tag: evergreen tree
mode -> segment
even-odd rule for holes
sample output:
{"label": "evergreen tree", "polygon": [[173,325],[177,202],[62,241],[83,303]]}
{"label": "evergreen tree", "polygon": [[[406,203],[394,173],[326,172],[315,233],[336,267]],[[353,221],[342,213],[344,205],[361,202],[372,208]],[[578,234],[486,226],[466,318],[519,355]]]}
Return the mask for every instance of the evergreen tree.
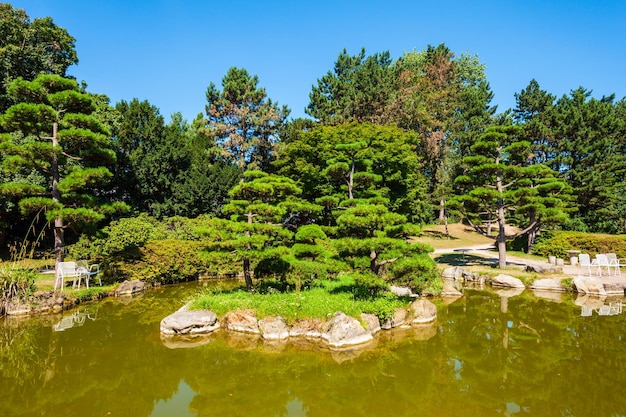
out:
{"label": "evergreen tree", "polygon": [[[495,126],[487,129],[480,139],[470,148],[474,155],[465,157],[463,162],[469,167],[466,174],[456,178],[456,183],[465,188],[466,193],[455,198],[453,202],[476,231],[488,237],[496,240],[499,254],[499,268],[506,268],[506,241],[537,229],[544,222],[563,221],[566,217],[563,206],[559,201],[568,197],[559,197],[559,193],[566,195],[567,189],[563,183],[555,180],[556,175],[547,166],[527,164],[532,155],[530,142],[520,139],[520,126]],[[488,225],[492,220],[496,222],[498,227],[496,236],[491,235]],[[509,223],[520,227],[519,232],[507,234]]]}
{"label": "evergreen tree", "polygon": [[244,69],[231,67],[222,80],[222,91],[218,89],[215,84],[210,83],[206,93],[207,102],[206,109],[207,120],[204,133],[214,137],[216,143],[223,151],[223,155],[230,161],[236,164],[240,169],[255,168],[267,171],[274,156],[273,151],[274,145],[278,140],[278,136],[289,114],[289,109],[285,106],[281,107],[268,98],[265,89],[258,87],[258,76],[252,76]]}
{"label": "evergreen tree", "polygon": [[7,92],[17,103],[9,108],[1,118],[0,123],[4,132],[21,132],[23,140],[15,141],[15,135],[2,134],[2,149],[7,155],[3,161],[3,169],[13,171],[24,169],[38,171],[45,179],[45,185],[22,182],[3,184],[2,191],[20,197],[19,206],[23,212],[33,213],[44,210],[48,221],[53,222],[54,234],[54,246],[57,262],[62,261],[64,254],[64,230],[69,227],[93,226],[118,210],[125,210],[127,206],[119,203],[105,204],[99,201],[108,193],[101,187],[113,176],[105,166],[113,163],[115,156],[108,133],[101,123],[91,115],[94,109],[94,103],[91,96],[81,91],[76,82],[57,75],[42,75],[30,82],[19,78],[10,83]]}

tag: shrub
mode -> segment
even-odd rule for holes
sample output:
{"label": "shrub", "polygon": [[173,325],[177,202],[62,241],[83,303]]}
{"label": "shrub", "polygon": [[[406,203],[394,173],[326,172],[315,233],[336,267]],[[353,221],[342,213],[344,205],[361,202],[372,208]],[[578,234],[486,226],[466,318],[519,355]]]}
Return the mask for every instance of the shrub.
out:
{"label": "shrub", "polygon": [[209,266],[200,258],[199,253],[204,247],[203,242],[174,240],[155,240],[147,242],[143,247],[139,248],[139,257],[132,261],[123,261],[113,262],[109,267],[109,273],[118,274],[117,278],[136,279],[150,282],[169,283],[175,283],[197,279],[199,274],[205,272]]}
{"label": "shrub", "polygon": [[588,253],[592,255],[599,253],[616,253],[618,257],[626,257],[626,236],[622,235],[614,235],[596,234],[568,231],[551,231],[542,233],[538,237],[535,243],[533,253],[540,256],[547,256],[552,255],[562,257],[566,255],[566,250],[579,250],[584,253]]}
{"label": "shrub", "polygon": [[15,299],[24,299],[29,296],[32,295],[35,290],[35,282],[37,275],[37,271],[30,269],[24,269],[11,266],[7,267],[0,267],[0,289],[1,293],[0,304],[0,313],[4,313],[10,302]]}

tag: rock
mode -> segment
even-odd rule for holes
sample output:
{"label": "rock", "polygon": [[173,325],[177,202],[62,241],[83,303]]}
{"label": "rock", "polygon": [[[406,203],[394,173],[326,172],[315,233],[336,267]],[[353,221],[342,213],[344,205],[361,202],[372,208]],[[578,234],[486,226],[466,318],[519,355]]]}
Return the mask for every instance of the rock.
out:
{"label": "rock", "polygon": [[442,277],[445,278],[459,280],[463,277],[466,272],[463,267],[456,266],[454,267],[449,267],[445,269],[442,273]]}
{"label": "rock", "polygon": [[300,320],[293,325],[289,331],[289,335],[292,337],[320,338],[324,324],[322,321],[315,319],[304,319]]}
{"label": "rock", "polygon": [[382,329],[387,330],[400,326],[404,324],[408,314],[406,309],[402,308],[397,308],[394,313],[394,316],[388,319],[384,323],[380,324]]}
{"label": "rock", "polygon": [[472,282],[480,284],[484,284],[485,282],[485,277],[476,273],[466,272],[462,273],[463,281],[468,282]]}
{"label": "rock", "polygon": [[366,325],[366,329],[371,335],[375,334],[381,330],[381,328],[380,321],[376,315],[363,313],[361,315],[361,319]]}
{"label": "rock", "polygon": [[491,284],[494,286],[506,287],[515,288],[526,288],[522,281],[518,279],[508,275],[500,274],[493,278]]}
{"label": "rock", "polygon": [[563,271],[563,267],[561,266],[551,265],[547,265],[527,264],[525,270],[528,272],[533,272],[543,274],[558,273],[562,273]]}
{"label": "rock", "polygon": [[574,285],[579,293],[591,294],[600,295],[606,296],[606,292],[603,283],[599,279],[595,278],[590,278],[576,277],[573,281]]}
{"label": "rock", "polygon": [[437,311],[436,307],[433,303],[428,300],[424,299],[420,299],[415,301],[410,305],[410,309],[413,317],[412,324],[425,324],[430,323],[436,320],[437,316]]}
{"label": "rock", "polygon": [[210,333],[220,327],[217,317],[213,312],[206,310],[196,310],[194,311],[180,310],[166,317],[161,321],[160,328],[161,333],[167,335],[197,335]]}
{"label": "rock", "polygon": [[337,312],[327,324],[326,331],[322,333],[322,339],[331,347],[339,347],[362,344],[372,341],[373,339],[372,335],[365,330],[359,321],[352,317],[347,316],[342,312]]}
{"label": "rock", "polygon": [[287,325],[282,317],[266,317],[268,318],[261,319],[258,323],[259,329],[261,334],[264,339],[273,340],[281,340],[289,338],[289,329]]}
{"label": "rock", "polygon": [[121,283],[115,291],[115,296],[131,295],[136,293],[145,291],[146,287],[145,282],[138,280],[133,280],[131,281],[125,281]]}
{"label": "rock", "polygon": [[534,290],[553,291],[565,291],[565,288],[561,284],[561,279],[538,279],[533,282],[530,288]]}
{"label": "rock", "polygon": [[253,312],[247,311],[233,311],[235,312],[230,312],[225,315],[223,320],[225,329],[226,328],[229,330],[248,333],[260,334],[257,318],[255,317]]}
{"label": "rock", "polygon": [[414,296],[411,289],[407,287],[400,287],[392,285],[391,285],[389,289],[395,295],[399,297],[409,297]]}

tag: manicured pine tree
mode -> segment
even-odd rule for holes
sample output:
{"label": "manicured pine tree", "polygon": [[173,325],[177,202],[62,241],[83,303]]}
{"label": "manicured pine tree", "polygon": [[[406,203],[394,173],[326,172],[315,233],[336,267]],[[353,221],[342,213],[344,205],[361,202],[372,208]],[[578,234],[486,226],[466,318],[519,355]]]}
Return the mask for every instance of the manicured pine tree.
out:
{"label": "manicured pine tree", "polygon": [[57,262],[62,261],[64,256],[64,230],[69,227],[77,228],[96,225],[108,215],[128,209],[124,203],[105,204],[102,200],[107,194],[103,185],[113,176],[105,166],[113,164],[115,156],[108,133],[101,123],[91,115],[94,109],[92,97],[80,89],[76,81],[59,76],[42,74],[31,82],[19,78],[9,84],[8,93],[17,103],[9,108],[0,120],[4,132],[21,132],[23,139],[17,142],[14,135],[4,133],[1,137],[2,150],[6,155],[1,166],[6,170],[35,170],[45,178],[47,184],[14,183],[2,184],[2,190],[20,197],[19,205],[24,214],[44,210],[47,220],[53,223],[54,237],[54,247]]}

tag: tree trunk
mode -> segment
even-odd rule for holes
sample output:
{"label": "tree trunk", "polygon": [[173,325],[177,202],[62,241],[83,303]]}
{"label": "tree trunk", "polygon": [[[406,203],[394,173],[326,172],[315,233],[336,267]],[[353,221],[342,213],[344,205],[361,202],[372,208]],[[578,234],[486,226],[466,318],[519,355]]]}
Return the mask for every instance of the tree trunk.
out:
{"label": "tree trunk", "polygon": [[[526,252],[531,255],[533,248],[534,242],[536,238],[537,232],[537,228],[533,227],[528,233],[527,238],[527,245]],[[535,213],[530,213],[529,220],[529,225],[534,223],[535,219],[536,218]]]}
{"label": "tree trunk", "polygon": [[243,260],[243,267],[244,277],[247,289],[250,293],[254,291],[251,274],[250,267],[250,261],[248,257],[246,255]]}
{"label": "tree trunk", "polygon": [[[497,203],[497,220],[499,228],[499,232],[497,238],[497,242],[499,258],[499,268],[502,269],[506,268],[506,245],[505,222],[505,218],[504,201],[502,197],[503,193],[502,176],[502,172],[497,172],[496,177],[496,188],[500,196]],[[499,160],[495,162],[499,163]]]}
{"label": "tree trunk", "polygon": [[[64,262],[64,223],[62,218],[56,218],[54,221],[54,249],[56,257],[55,263]],[[61,194],[58,188],[60,177],[57,154],[53,152],[53,154],[50,168],[52,175],[52,198],[54,202],[61,203]],[[52,145],[53,149],[59,146],[57,134],[58,134],[58,122],[53,122]]]}

